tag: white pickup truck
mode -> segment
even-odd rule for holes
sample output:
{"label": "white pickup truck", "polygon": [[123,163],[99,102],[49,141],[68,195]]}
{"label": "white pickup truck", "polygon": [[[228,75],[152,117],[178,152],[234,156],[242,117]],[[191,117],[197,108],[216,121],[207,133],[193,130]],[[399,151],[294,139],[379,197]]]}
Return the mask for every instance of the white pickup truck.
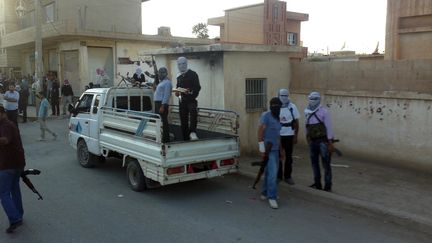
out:
{"label": "white pickup truck", "polygon": [[114,88],[98,88],[86,90],[75,105],[70,107],[72,115],[69,122],[69,144],[77,150],[77,158],[82,167],[91,167],[108,157],[115,156],[122,158],[123,166],[127,166],[127,177],[132,189],[136,191],[140,191],[157,186],[219,176],[229,173],[237,172],[238,168],[239,147],[238,126],[238,115],[232,111],[228,111],[200,108],[199,107],[197,133],[199,140],[189,141],[182,140],[178,110],[178,106],[170,106],[169,118],[170,130],[170,143],[162,143],[162,122],[160,116],[153,112],[153,91],[147,88],[112,87]]}

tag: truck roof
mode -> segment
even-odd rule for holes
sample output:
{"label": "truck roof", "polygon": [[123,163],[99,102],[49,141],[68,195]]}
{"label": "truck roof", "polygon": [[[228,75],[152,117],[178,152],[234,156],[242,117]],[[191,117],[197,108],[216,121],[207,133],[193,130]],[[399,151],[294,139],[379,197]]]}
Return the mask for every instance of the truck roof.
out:
{"label": "truck roof", "polygon": [[94,88],[84,91],[84,93],[101,94],[107,94],[108,92],[113,93],[117,96],[120,95],[139,95],[146,94],[151,95],[153,91],[149,88],[129,87],[111,87],[109,88]]}

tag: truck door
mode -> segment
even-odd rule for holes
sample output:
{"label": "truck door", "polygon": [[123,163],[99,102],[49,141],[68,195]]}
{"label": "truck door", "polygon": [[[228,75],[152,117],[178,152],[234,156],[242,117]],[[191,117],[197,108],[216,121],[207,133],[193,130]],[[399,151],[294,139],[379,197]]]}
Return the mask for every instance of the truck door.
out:
{"label": "truck door", "polygon": [[101,95],[99,94],[95,96],[93,103],[91,107],[90,115],[89,120],[90,138],[93,139],[98,140],[99,136],[99,121],[98,117],[101,101],[100,103],[101,97]]}
{"label": "truck door", "polygon": [[90,137],[90,112],[94,96],[94,94],[83,94],[79,100],[77,105],[75,109],[76,109],[78,114],[76,116],[76,124],[74,124],[76,132],[86,139],[86,143],[87,141]]}

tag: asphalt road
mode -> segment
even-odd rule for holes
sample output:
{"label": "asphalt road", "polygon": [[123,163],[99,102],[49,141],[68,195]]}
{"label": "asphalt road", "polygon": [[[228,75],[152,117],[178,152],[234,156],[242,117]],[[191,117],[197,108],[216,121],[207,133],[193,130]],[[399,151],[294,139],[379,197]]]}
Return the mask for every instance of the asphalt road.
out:
{"label": "asphalt road", "polygon": [[13,234],[3,233],[8,224],[5,214],[0,219],[0,242],[167,242],[431,242],[431,236],[413,232],[381,220],[338,209],[337,205],[330,207],[316,203],[313,199],[308,200],[292,197],[287,189],[280,191],[279,210],[270,209],[267,203],[259,200],[258,192],[251,189],[250,185],[253,179],[237,175],[185,183],[163,187],[140,193],[130,190],[126,178],[126,171],[119,160],[111,159],[104,164],[92,169],[84,169],[77,163],[75,151],[67,144],[67,120],[52,120],[47,124],[60,135],[57,141],[38,142],[39,128],[37,123],[20,124],[27,160],[27,168],[36,168],[42,170],[42,175],[30,177],[37,188],[45,198],[40,202],[36,196],[22,184],[23,198],[25,211],[24,224]]}

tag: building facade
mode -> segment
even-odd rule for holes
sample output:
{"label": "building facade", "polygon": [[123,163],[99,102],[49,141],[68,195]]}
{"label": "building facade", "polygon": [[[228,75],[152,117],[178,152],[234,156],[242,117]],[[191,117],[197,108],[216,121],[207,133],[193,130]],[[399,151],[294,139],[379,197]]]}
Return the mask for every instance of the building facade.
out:
{"label": "building facade", "polygon": [[[225,16],[208,19],[208,25],[220,26],[220,41],[224,43],[240,43],[253,44],[276,45],[301,46],[300,36],[301,28],[301,22],[309,20],[308,14],[299,13],[286,11],[286,2],[275,0],[265,0],[264,3],[246,6],[225,10]],[[307,49],[303,47],[303,51],[299,53],[300,57],[304,57],[307,53]]]}
{"label": "building facade", "polygon": [[[78,0],[41,0],[42,35],[43,73],[54,73],[60,81],[68,79],[72,85],[75,94],[79,95],[90,82],[97,82],[102,73],[104,79],[110,80],[106,85],[115,85],[119,80],[118,71],[124,75],[128,72],[133,72],[139,67],[146,69],[145,65],[136,65],[141,63],[143,57],[139,57],[139,52],[147,49],[168,47],[182,45],[189,45],[210,44],[214,41],[190,38],[173,37],[169,34],[159,35],[141,35],[141,0],[118,1],[114,0],[94,0],[90,1]],[[0,42],[0,71],[9,76],[33,75],[35,71],[35,37],[36,33],[35,22],[35,10],[34,1],[16,0],[0,0],[0,24],[1,35]],[[18,6],[23,6],[25,14],[19,19],[17,12]],[[125,62],[119,60],[130,60]]]}
{"label": "building facade", "polygon": [[387,0],[387,7],[386,40],[386,45],[385,60],[419,59],[432,58],[432,0]]}

